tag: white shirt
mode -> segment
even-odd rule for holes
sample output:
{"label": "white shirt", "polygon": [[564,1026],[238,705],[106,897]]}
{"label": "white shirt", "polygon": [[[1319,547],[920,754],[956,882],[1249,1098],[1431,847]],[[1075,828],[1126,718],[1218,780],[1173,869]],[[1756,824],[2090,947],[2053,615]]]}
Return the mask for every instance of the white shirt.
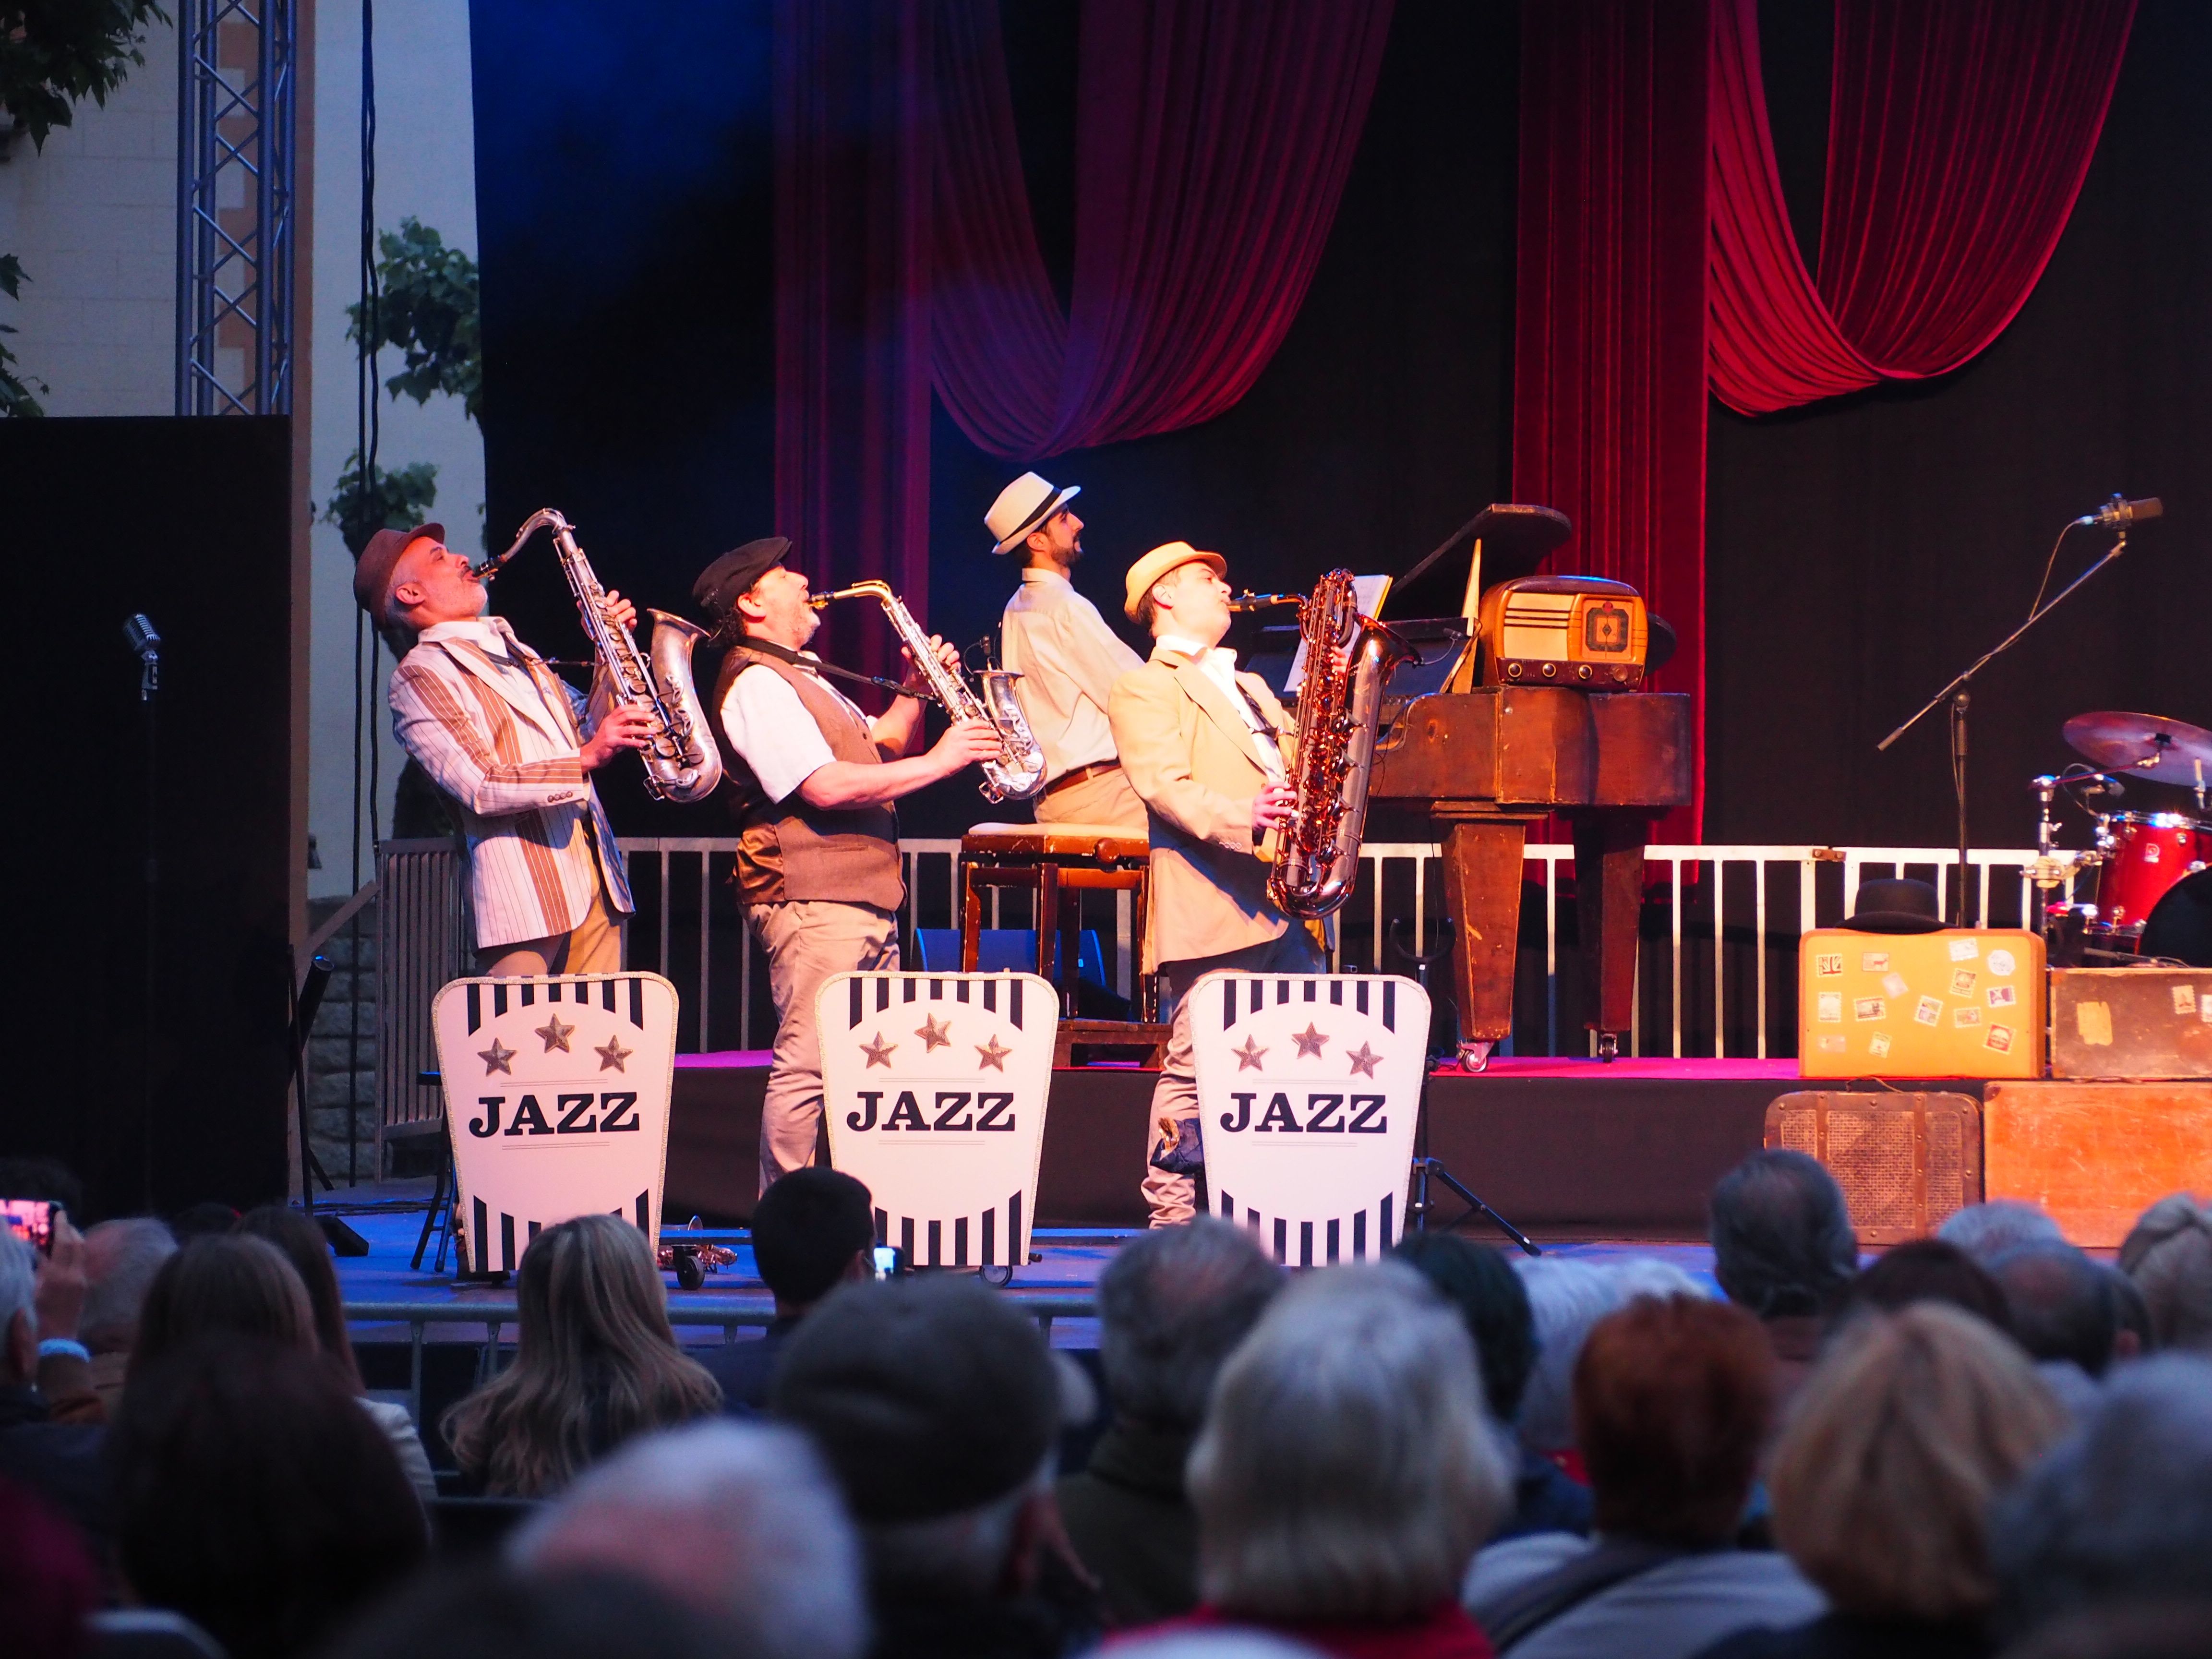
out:
{"label": "white shirt", "polygon": [[1116,751],[1106,712],[1113,683],[1142,665],[1142,659],[1114,633],[1094,605],[1056,570],[1030,568],[1022,573],[1022,586],[1009,601],[1001,617],[1004,665],[1023,675],[1014,686],[1023,713],[1045,753],[1047,782],[1079,768],[1115,759]]}
{"label": "white shirt", "polygon": [[1156,646],[1190,657],[1201,672],[1220,688],[1231,707],[1242,716],[1252,735],[1254,753],[1272,781],[1282,784],[1288,777],[1282,758],[1277,735],[1236,678],[1237,654],[1234,650],[1206,646],[1187,637],[1164,634],[1156,637]]}
{"label": "white shirt", "polygon": [[[718,714],[731,747],[742,757],[773,802],[781,803],[814,772],[836,760],[835,756],[818,724],[788,681],[774,670],[756,661],[736,674]],[[865,730],[872,724],[867,715],[817,674],[817,684],[851,708]]]}

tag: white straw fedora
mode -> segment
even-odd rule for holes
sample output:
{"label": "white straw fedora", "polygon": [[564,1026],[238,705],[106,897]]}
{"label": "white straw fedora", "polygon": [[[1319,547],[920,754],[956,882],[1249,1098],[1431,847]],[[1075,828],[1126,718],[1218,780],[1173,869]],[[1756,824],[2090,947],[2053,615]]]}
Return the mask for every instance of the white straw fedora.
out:
{"label": "white straw fedora", "polygon": [[994,553],[1002,555],[1018,544],[1080,492],[1079,485],[1060,490],[1035,472],[1025,472],[1003,489],[986,515],[985,524],[995,540]]}
{"label": "white straw fedora", "polygon": [[1125,615],[1134,622],[1138,616],[1140,601],[1161,578],[1188,562],[1203,562],[1210,565],[1218,574],[1225,576],[1226,560],[1217,552],[1197,550],[1188,542],[1179,540],[1158,545],[1146,553],[1131,567],[1125,579]]}

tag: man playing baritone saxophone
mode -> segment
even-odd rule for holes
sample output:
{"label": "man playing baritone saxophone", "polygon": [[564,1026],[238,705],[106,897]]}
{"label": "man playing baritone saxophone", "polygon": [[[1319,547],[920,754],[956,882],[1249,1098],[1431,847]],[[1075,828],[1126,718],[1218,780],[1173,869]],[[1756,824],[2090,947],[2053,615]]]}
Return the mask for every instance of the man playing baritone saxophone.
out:
{"label": "man playing baritone saxophone", "polygon": [[1155,1227],[1189,1220],[1201,1152],[1187,993],[1206,972],[1232,969],[1286,973],[1320,972],[1324,960],[1311,933],[1271,902],[1267,889],[1268,869],[1255,850],[1267,830],[1285,822],[1296,799],[1285,779],[1296,726],[1259,677],[1236,672],[1236,654],[1218,647],[1231,623],[1230,591],[1222,556],[1176,541],[1149,551],[1127,573],[1125,611],[1153,635],[1151,659],[1115,683],[1109,699],[1110,724],[1124,770],[1148,810],[1152,881],[1146,963],[1157,972],[1160,1006],[1174,1022],[1153,1100],[1144,1193]]}
{"label": "man playing baritone saxophone", "polygon": [[1109,629],[1093,604],[1073,588],[1070,572],[1081,554],[1082,522],[1067,506],[1080,487],[1056,489],[1036,473],[1024,473],[1002,491],[984,520],[1000,555],[1019,550],[1026,560],[1021,586],[1006,605],[1001,625],[1005,666],[1023,676],[1014,685],[1024,717],[1045,752],[1046,783],[1033,808],[1036,822],[1109,826],[1136,832],[1146,825],[1145,808],[1119,764],[1106,708],[1114,682],[1141,665],[1141,659]]}
{"label": "man playing baritone saxophone", "polygon": [[[623,858],[588,776],[625,750],[647,745],[649,718],[638,706],[613,706],[605,676],[596,678],[592,705],[580,716],[568,689],[501,618],[485,615],[487,589],[467,557],[444,546],[442,526],[379,531],[362,552],[354,576],[356,601],[403,653],[388,689],[397,738],[453,804],[468,847],[477,974],[504,976],[619,972],[622,920],[633,909]],[[605,607],[608,620],[629,627],[635,608],[610,591]]]}
{"label": "man playing baritone saxophone", "polygon": [[[897,969],[896,914],[904,894],[893,801],[999,753],[998,735],[987,721],[957,722],[927,752],[910,756],[923,732],[922,679],[910,656],[907,687],[882,717],[872,720],[811,666],[749,647],[754,641],[801,654],[819,625],[805,575],[783,565],[789,540],[774,537],[750,542],[720,557],[699,577],[692,594],[729,647],[709,698],[738,830],[736,876],[750,922],[767,953],[778,1027],[762,1118],[759,1188],[813,1162],[823,1094],[814,1000],[824,981],[837,972]],[[941,661],[957,668],[957,652],[933,637]]]}

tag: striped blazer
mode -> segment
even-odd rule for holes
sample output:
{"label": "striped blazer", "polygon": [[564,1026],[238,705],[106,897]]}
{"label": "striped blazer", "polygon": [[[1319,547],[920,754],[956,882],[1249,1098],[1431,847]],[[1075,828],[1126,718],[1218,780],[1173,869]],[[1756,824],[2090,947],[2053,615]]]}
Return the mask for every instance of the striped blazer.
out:
{"label": "striped blazer", "polygon": [[538,655],[516,640],[502,619],[489,618],[534,689],[534,696],[475,641],[465,637],[425,638],[409,651],[392,674],[388,692],[397,738],[456,805],[470,854],[470,890],[477,947],[486,949],[568,933],[587,915],[602,875],[611,910],[625,915],[634,908],[620,851],[580,757],[582,736],[566,689]]}

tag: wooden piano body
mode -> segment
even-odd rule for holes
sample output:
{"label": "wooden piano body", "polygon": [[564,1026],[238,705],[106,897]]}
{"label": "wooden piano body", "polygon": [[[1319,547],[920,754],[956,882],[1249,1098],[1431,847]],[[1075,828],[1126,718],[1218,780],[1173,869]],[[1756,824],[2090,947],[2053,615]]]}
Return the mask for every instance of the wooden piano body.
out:
{"label": "wooden piano body", "polygon": [[1587,1021],[1607,1054],[1632,1024],[1644,848],[1652,819],[1692,798],[1691,699],[1662,693],[1594,694],[1552,686],[1507,685],[1413,697],[1401,706],[1378,742],[1370,799],[1424,805],[1443,842],[1449,910],[1456,925],[1456,987],[1462,1050],[1479,1061],[1510,1032],[1525,838],[1528,824],[1556,812],[1571,823],[1576,854],[1576,888]]}

